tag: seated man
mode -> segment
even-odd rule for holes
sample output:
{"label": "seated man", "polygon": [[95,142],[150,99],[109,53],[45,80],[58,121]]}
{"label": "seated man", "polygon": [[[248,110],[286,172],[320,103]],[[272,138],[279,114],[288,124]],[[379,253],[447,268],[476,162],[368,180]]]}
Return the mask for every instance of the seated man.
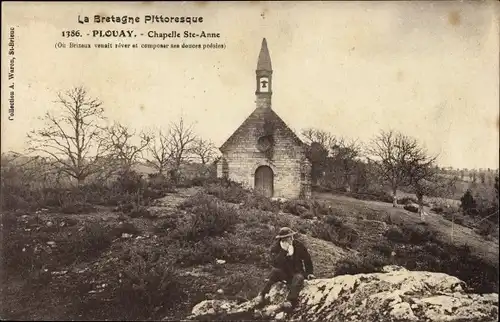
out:
{"label": "seated man", "polygon": [[258,297],[258,305],[264,304],[265,297],[274,283],[284,280],[291,285],[289,294],[287,298],[287,302],[283,303],[283,307],[290,308],[296,305],[299,294],[303,286],[303,282],[305,278],[310,279],[314,278],[313,271],[313,265],[309,253],[304,244],[292,237],[297,233],[287,227],[280,228],[279,234],[276,237],[276,241],[271,249],[271,264],[274,267],[270,274],[267,282]]}

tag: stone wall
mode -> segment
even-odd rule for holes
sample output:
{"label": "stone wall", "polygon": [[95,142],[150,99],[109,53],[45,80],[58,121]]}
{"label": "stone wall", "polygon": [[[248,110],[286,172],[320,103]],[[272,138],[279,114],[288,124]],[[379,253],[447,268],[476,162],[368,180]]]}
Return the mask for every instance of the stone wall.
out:
{"label": "stone wall", "polygon": [[[262,165],[267,165],[274,171],[274,197],[293,198],[298,198],[302,196],[308,197],[307,188],[304,195],[301,191],[305,185],[306,188],[309,176],[306,174],[301,177],[304,167],[305,152],[302,146],[298,145],[294,138],[288,135],[286,130],[278,126],[275,130],[273,135],[274,143],[272,157],[268,158],[265,153],[258,150],[257,145],[257,141],[261,134],[257,127],[247,129],[241,133],[240,137],[235,138],[236,143],[224,154],[224,158],[227,162],[229,179],[241,183],[249,188],[254,188],[255,172],[258,167]],[[222,172],[222,165],[220,169]]]}

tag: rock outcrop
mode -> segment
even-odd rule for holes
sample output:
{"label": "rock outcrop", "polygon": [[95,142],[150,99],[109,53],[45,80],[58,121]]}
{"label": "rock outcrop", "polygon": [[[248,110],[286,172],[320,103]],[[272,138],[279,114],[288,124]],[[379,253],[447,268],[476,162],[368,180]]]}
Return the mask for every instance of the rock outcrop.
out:
{"label": "rock outcrop", "polygon": [[265,307],[257,308],[254,301],[240,303],[222,300],[207,300],[198,304],[192,309],[191,320],[271,320],[304,321],[468,321],[498,321],[498,293],[482,295],[467,293],[465,283],[457,278],[443,273],[412,271],[396,266],[386,266],[383,273],[344,275],[329,279],[318,279],[306,281],[296,308],[287,313],[282,310],[280,305],[287,295],[287,286],[278,282],[271,290]]}

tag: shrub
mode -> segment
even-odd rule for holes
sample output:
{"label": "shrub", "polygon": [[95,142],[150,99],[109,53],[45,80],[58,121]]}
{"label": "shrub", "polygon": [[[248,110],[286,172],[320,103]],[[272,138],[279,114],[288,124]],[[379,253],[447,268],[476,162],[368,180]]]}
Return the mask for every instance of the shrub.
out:
{"label": "shrub", "polygon": [[310,208],[312,212],[313,216],[315,216],[319,218],[322,217],[331,216],[332,214],[331,206],[330,206],[325,203],[314,200],[311,205]]}
{"label": "shrub", "polygon": [[89,260],[97,257],[105,250],[111,246],[112,242],[113,236],[106,227],[104,227],[97,223],[93,223],[83,228],[84,229],[72,238],[57,241],[58,247],[60,253],[58,255],[60,262],[70,264],[76,261]]}
{"label": "shrub", "polygon": [[356,274],[369,273],[380,272],[384,265],[392,264],[389,260],[381,256],[370,253],[371,254],[364,254],[360,256],[353,256],[345,258],[339,261],[335,269],[335,275],[352,275]]}
{"label": "shrub", "polygon": [[[156,186],[143,179],[138,173],[131,171],[119,173],[113,181],[105,182],[101,181],[87,182],[76,187],[66,186],[45,180],[42,176],[38,178],[33,176],[34,169],[25,169],[21,167],[17,172],[5,178],[2,175],[2,193],[1,204],[3,209],[29,209],[50,208],[53,212],[72,213],[88,213],[96,210],[92,205],[115,206],[126,203],[140,204],[144,205],[148,204],[154,199],[164,196],[171,186],[167,184]],[[2,163],[2,173],[5,173]]]}
{"label": "shrub", "polygon": [[25,276],[36,270],[38,270],[42,267],[43,262],[39,256],[35,255],[32,246],[34,242],[32,237],[18,226],[17,216],[13,214],[8,213],[0,215],[2,223],[1,230],[2,241],[0,244],[0,261],[8,273],[14,273],[21,276]]}
{"label": "shrub", "polygon": [[391,246],[387,244],[381,243],[383,244],[377,244],[373,246],[373,249],[383,255],[387,257],[391,257],[394,250],[395,249]]}
{"label": "shrub", "polygon": [[222,204],[216,200],[202,195],[198,195],[186,203],[181,206],[184,207],[190,207],[190,211],[194,214],[187,222],[177,229],[179,236],[187,240],[196,241],[212,236],[221,236],[225,231],[229,232],[233,230],[237,222],[236,211],[230,206]]}
{"label": "shrub", "polygon": [[172,264],[165,261],[158,253],[150,252],[141,252],[133,251],[130,255],[125,266],[122,271],[122,282],[119,286],[114,297],[114,301],[119,308],[124,311],[129,319],[149,319],[162,313],[162,311],[155,310],[158,306],[164,310],[174,306],[184,299],[183,285],[179,282],[180,280]]}
{"label": "shrub", "polygon": [[311,233],[312,237],[321,239],[332,242],[337,245],[343,247],[347,247],[351,248],[355,248],[360,239],[359,233],[355,229],[345,225],[345,224],[336,217],[330,215],[326,222],[318,222],[313,224]]}
{"label": "shrub", "polygon": [[389,228],[383,235],[389,240],[397,243],[416,244],[422,244],[429,241],[434,241],[435,239],[432,232],[428,229],[426,225],[418,224],[420,225],[410,225],[398,226],[394,225]]}
{"label": "shrub", "polygon": [[443,217],[448,220],[453,222],[456,224],[462,225],[466,223],[465,218],[465,217],[462,213],[456,212],[458,213],[445,212],[444,214],[443,212]]}
{"label": "shrub", "polygon": [[185,200],[180,204],[178,206],[179,209],[186,210],[191,210],[192,208],[207,207],[208,204],[210,204],[215,201],[214,197],[210,195],[205,194],[201,192],[200,192]]}
{"label": "shrub", "polygon": [[397,264],[405,267],[411,270],[417,270],[441,272],[454,276],[464,281],[471,289],[474,293],[487,293],[498,292],[498,263],[492,264],[473,254],[468,246],[456,246],[434,240],[418,245],[414,245],[403,247],[397,247],[395,260]]}
{"label": "shrub", "polygon": [[283,203],[281,207],[283,211],[284,212],[292,214],[292,215],[301,216],[306,213],[307,213],[310,208],[309,204],[301,200],[288,200]]}
{"label": "shrub", "polygon": [[479,226],[476,230],[478,234],[484,237],[492,235],[497,228],[494,224],[486,220],[483,220],[479,225]]}
{"label": "shrub", "polygon": [[408,211],[416,213],[418,213],[419,209],[418,205],[414,204],[406,204],[403,208]]}
{"label": "shrub", "polygon": [[470,189],[468,189],[461,198],[460,200],[461,202],[461,208],[462,208],[464,212],[472,214],[473,210],[475,210],[476,206],[476,202],[474,198]]}
{"label": "shrub", "polygon": [[247,209],[256,209],[264,211],[277,212],[280,210],[280,206],[279,202],[270,200],[271,199],[259,194],[252,193],[247,194],[245,199],[243,199],[243,207]]}
{"label": "shrub", "polygon": [[444,212],[444,208],[441,206],[435,206],[431,208],[431,212],[432,211],[438,214],[442,214]]}
{"label": "shrub", "polygon": [[138,172],[134,171],[121,171],[117,174],[117,178],[115,183],[120,190],[124,192],[133,193],[138,191],[146,186],[146,182]]}
{"label": "shrub", "polygon": [[402,243],[407,241],[407,240],[404,235],[402,229],[398,226],[391,226],[384,234],[384,236],[389,240],[398,243]]}
{"label": "shrub", "polygon": [[207,179],[206,177],[201,177],[197,176],[199,177],[195,177],[189,180],[191,181],[189,182],[190,186],[203,186]]}
{"label": "shrub", "polygon": [[342,228],[344,226],[343,221],[339,218],[335,216],[329,216],[325,221],[327,224],[338,228]]}
{"label": "shrub", "polygon": [[181,245],[179,248],[177,263],[187,267],[195,265],[200,265],[210,263],[214,263],[216,259],[224,259],[230,263],[235,263],[250,264],[267,267],[267,247],[237,235],[226,235],[228,236],[211,237],[198,241],[194,243]]}
{"label": "shrub", "polygon": [[456,216],[454,219],[454,223],[461,225],[465,224],[464,223],[464,217],[460,216]]}
{"label": "shrub", "polygon": [[208,194],[212,195],[224,201],[231,203],[236,203],[238,204],[245,200],[247,196],[250,192],[243,188],[241,184],[230,181],[223,181],[223,182],[216,184],[209,185],[206,189]]}
{"label": "shrub", "polygon": [[414,204],[418,204],[418,200],[415,198],[407,196],[406,196],[397,200],[398,205],[399,204],[406,205],[413,203]]}

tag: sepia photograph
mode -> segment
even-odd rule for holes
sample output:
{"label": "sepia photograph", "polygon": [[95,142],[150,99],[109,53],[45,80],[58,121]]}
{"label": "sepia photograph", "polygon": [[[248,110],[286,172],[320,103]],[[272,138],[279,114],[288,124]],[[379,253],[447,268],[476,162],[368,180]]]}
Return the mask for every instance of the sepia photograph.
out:
{"label": "sepia photograph", "polygon": [[39,321],[228,321],[483,322],[498,321],[499,264],[500,3],[485,1],[259,1],[88,2],[2,1],[1,90],[0,320]]}

